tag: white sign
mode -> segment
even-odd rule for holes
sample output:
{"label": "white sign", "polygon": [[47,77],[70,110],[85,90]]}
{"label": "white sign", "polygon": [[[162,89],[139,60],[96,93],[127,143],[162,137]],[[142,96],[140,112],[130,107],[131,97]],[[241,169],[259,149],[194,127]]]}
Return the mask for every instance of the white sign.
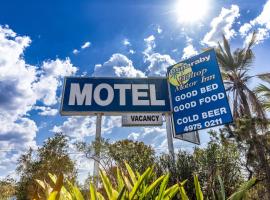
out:
{"label": "white sign", "polygon": [[122,126],[161,126],[163,122],[162,115],[163,114],[127,114],[122,116]]}

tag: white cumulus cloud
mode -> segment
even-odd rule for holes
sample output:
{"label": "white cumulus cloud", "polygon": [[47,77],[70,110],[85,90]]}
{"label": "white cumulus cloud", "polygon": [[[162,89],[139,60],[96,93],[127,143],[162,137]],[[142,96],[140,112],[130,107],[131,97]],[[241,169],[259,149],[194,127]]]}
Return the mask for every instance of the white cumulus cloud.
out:
{"label": "white cumulus cloud", "polygon": [[62,83],[62,79],[64,76],[68,76],[72,75],[76,73],[77,69],[71,62],[69,58],[64,59],[66,60],[55,59],[57,60],[50,60],[43,62],[42,66],[41,67],[41,74],[39,78],[39,81],[34,84],[34,90],[38,97],[46,105],[53,105],[57,103],[57,90]]}
{"label": "white cumulus cloud", "polygon": [[210,27],[211,25],[211,30],[205,35],[202,41],[202,44],[205,44],[211,46],[215,46],[217,43],[221,38],[221,37],[223,33],[228,40],[236,35],[236,31],[233,28],[233,23],[234,25],[236,19],[239,18],[240,14],[239,13],[239,7],[236,5],[231,5],[230,9],[224,8],[223,7],[218,17],[215,17],[211,22]]}
{"label": "white cumulus cloud", "polygon": [[154,54],[150,54],[146,60],[146,61],[150,63],[147,68],[148,76],[165,76],[166,74],[167,67],[171,66],[171,65],[175,64],[175,60],[173,60],[170,56],[170,55],[163,54],[157,53],[152,53]]}
{"label": "white cumulus cloud", "polygon": [[111,56],[111,58],[102,65],[100,64],[95,65],[95,67],[93,75],[94,76],[99,77],[97,76],[104,77],[108,76],[127,77],[143,77],[146,75],[141,71],[139,70],[134,67],[132,61],[122,54],[116,53]]}
{"label": "white cumulus cloud", "polygon": [[257,44],[263,42],[264,40],[269,38],[270,26],[270,0],[268,0],[263,7],[262,12],[255,18],[249,22],[248,22],[244,24],[240,27],[239,31],[242,37],[245,37],[245,43],[247,43],[249,42],[252,35],[252,29],[257,30]]}
{"label": "white cumulus cloud", "polygon": [[91,43],[88,41],[84,43],[81,47],[81,49],[85,49],[89,47],[90,47]]}
{"label": "white cumulus cloud", "polygon": [[[57,59],[53,61],[49,61],[43,62],[41,68],[27,64],[24,58],[24,52],[29,45],[30,47],[31,39],[27,36],[21,36],[17,34],[7,26],[0,26],[0,145],[1,149],[6,147],[8,151],[0,152],[0,169],[6,169],[2,171],[4,174],[15,168],[15,163],[21,152],[23,152],[30,147],[35,148],[37,147],[35,138],[38,130],[35,121],[29,118],[28,112],[35,108],[36,101],[40,101],[46,105],[50,105],[55,104],[57,99],[56,90],[61,84],[60,78],[66,75],[69,75],[76,72],[77,69],[71,64],[69,59],[63,60]],[[44,109],[40,107],[41,113],[46,114],[51,114],[55,113],[55,109],[47,108]],[[10,160],[9,164],[4,160]]]}
{"label": "white cumulus cloud", "polygon": [[130,41],[126,38],[124,40],[123,38],[122,44],[126,46],[130,46],[131,45]]}
{"label": "white cumulus cloud", "polygon": [[35,106],[34,108],[35,110],[39,110],[41,112],[38,112],[39,115],[44,116],[55,116],[58,112],[58,110],[56,109],[50,108],[52,107],[40,106]]}
{"label": "white cumulus cloud", "polygon": [[165,76],[167,67],[174,64],[175,62],[170,56],[170,55],[165,54],[161,54],[154,51],[154,50],[156,46],[155,39],[154,35],[150,35],[150,36],[144,39],[146,46],[145,50],[143,52],[144,58],[144,62],[149,64],[146,71],[147,72],[147,76]]}
{"label": "white cumulus cloud", "polygon": [[182,59],[186,59],[190,57],[198,54],[198,52],[191,43],[188,43],[186,47],[184,47],[183,52]]}

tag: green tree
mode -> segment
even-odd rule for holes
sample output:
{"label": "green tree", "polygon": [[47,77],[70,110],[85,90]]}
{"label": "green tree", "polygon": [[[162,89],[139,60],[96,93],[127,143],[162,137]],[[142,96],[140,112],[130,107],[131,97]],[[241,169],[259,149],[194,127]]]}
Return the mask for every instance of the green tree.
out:
{"label": "green tree", "polygon": [[4,178],[6,179],[0,180],[0,199],[3,200],[7,200],[11,198],[15,195],[15,190],[16,192],[15,187],[16,183],[15,180],[9,177]]}
{"label": "green tree", "polygon": [[34,180],[37,179],[44,180],[49,182],[51,181],[47,178],[49,172],[58,175],[62,173],[71,180],[75,180],[76,175],[76,171],[74,163],[69,156],[68,151],[68,142],[66,137],[62,133],[57,133],[54,137],[50,138],[45,141],[43,146],[36,151],[30,149],[24,154],[19,158],[18,163],[17,172],[19,173],[20,177],[17,188],[17,193],[16,195],[18,200],[23,199],[29,199],[35,195],[40,188],[36,185]]}
{"label": "green tree", "polygon": [[196,148],[194,152],[194,159],[197,166],[197,172],[203,184],[203,191],[206,196],[211,197],[212,195],[212,191],[218,191],[220,186],[219,185],[218,176],[221,177],[224,184],[224,188],[226,196],[230,196],[240,184],[243,180],[241,169],[241,164],[240,153],[237,147],[234,143],[228,142],[224,137],[222,132],[219,133],[214,131],[210,131],[211,139],[206,148],[202,149]]}
{"label": "green tree", "polygon": [[[173,175],[170,178],[170,186],[176,183],[180,180],[193,180],[193,175],[195,172],[199,176],[201,181],[202,187],[205,197],[211,198],[212,194],[212,191],[218,191],[220,187],[218,176],[221,177],[223,182],[226,196],[230,196],[240,184],[243,180],[241,172],[240,154],[236,145],[225,140],[222,132],[218,134],[217,132],[212,131],[208,133],[212,136],[210,141],[205,148],[195,148],[193,153],[189,153],[184,151],[179,151],[175,156],[175,161],[168,155],[162,155],[159,159],[157,163],[158,175],[168,172]],[[185,185],[186,191],[188,195],[192,199],[196,199],[196,195],[192,181],[188,181]]]}
{"label": "green tree", "polygon": [[193,180],[193,173],[197,171],[197,164],[194,158],[193,154],[189,153],[185,151],[178,151],[175,155],[175,159],[173,159],[170,155],[166,154],[161,155],[157,158],[156,167],[156,171],[158,175],[159,176],[165,173],[170,173],[171,175],[169,181],[169,185],[173,185],[178,182],[181,181],[188,180],[185,185],[185,188],[188,195],[191,199],[195,199],[197,197],[196,196],[193,183],[191,180]]}
{"label": "green tree", "polygon": [[[251,173],[250,178],[253,172],[258,176],[265,178],[265,185],[270,185],[270,168],[269,161],[267,157],[267,149],[264,144],[263,139],[264,141],[266,136],[265,132],[268,128],[267,120],[264,108],[262,104],[254,91],[250,89],[248,83],[254,76],[249,76],[249,71],[254,59],[254,55],[252,48],[256,42],[256,33],[254,32],[250,41],[245,48],[237,49],[232,53],[230,46],[226,38],[223,35],[223,45],[219,44],[219,47],[216,49],[218,61],[219,61],[226,89],[231,100],[233,109],[233,114],[235,122],[232,126],[226,126],[226,129],[230,136],[234,136],[240,148],[245,151],[247,164],[246,163],[247,170]],[[270,199],[270,187],[268,187],[268,196]]]}
{"label": "green tree", "polygon": [[[84,142],[77,142],[76,145],[79,151],[84,152],[85,156],[89,159],[97,160],[100,164],[100,168],[106,171],[107,175],[113,180],[114,175],[116,171],[116,165],[122,168],[125,168],[124,163],[125,161],[128,162],[133,169],[141,173],[143,172],[150,166],[155,162],[155,153],[152,147],[144,144],[143,142],[134,141],[130,140],[124,140],[118,141],[114,143],[110,143],[109,141],[104,139],[100,139],[99,141],[93,141],[92,143],[88,144]],[[88,181],[93,179],[93,177],[88,177],[87,181],[84,185],[88,185]],[[100,155],[100,159],[97,159],[96,152],[99,152]]]}

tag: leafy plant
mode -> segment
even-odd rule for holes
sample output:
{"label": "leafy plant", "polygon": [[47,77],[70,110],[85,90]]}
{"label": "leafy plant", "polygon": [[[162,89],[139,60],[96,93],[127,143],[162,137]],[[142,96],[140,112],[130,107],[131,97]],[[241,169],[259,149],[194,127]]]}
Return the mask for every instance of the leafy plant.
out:
{"label": "leafy plant", "polygon": [[[146,200],[150,199],[159,200],[169,200],[173,198],[178,194],[179,194],[182,200],[190,200],[185,190],[184,186],[187,181],[179,182],[169,187],[168,188],[169,174],[166,174],[156,178],[152,167],[147,168],[144,173],[141,174],[131,168],[128,163],[125,162],[125,169],[121,170],[117,167],[117,182],[113,183],[107,175],[105,171],[100,170],[100,177],[103,188],[96,188],[92,182],[90,184],[90,190],[89,192],[91,200],[103,200],[107,199],[112,200]],[[65,185],[64,177],[61,173],[57,178],[55,175],[49,174],[50,179],[53,184],[50,184],[45,181],[37,180],[36,181],[43,190],[47,199],[50,200],[83,200],[85,199],[78,187],[67,180]],[[247,191],[255,184],[256,180],[255,177],[240,186],[238,190],[227,199],[228,200],[239,200],[245,197]],[[220,185],[220,191],[213,192],[213,200],[224,200],[226,199],[225,195],[223,182],[220,176],[218,178]],[[199,177],[194,173],[194,183],[197,200],[203,200],[204,198],[198,178]],[[41,199],[37,193],[33,199],[33,200],[37,200]]]}

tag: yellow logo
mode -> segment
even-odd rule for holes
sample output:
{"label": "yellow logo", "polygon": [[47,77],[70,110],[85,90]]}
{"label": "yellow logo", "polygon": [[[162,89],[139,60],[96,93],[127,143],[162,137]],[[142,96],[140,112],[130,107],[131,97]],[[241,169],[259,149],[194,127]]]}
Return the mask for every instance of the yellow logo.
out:
{"label": "yellow logo", "polygon": [[187,83],[191,77],[190,78],[190,74],[192,74],[192,69],[189,64],[183,63],[178,63],[173,66],[169,73],[169,82],[173,85],[177,87],[178,86],[183,85]]}

